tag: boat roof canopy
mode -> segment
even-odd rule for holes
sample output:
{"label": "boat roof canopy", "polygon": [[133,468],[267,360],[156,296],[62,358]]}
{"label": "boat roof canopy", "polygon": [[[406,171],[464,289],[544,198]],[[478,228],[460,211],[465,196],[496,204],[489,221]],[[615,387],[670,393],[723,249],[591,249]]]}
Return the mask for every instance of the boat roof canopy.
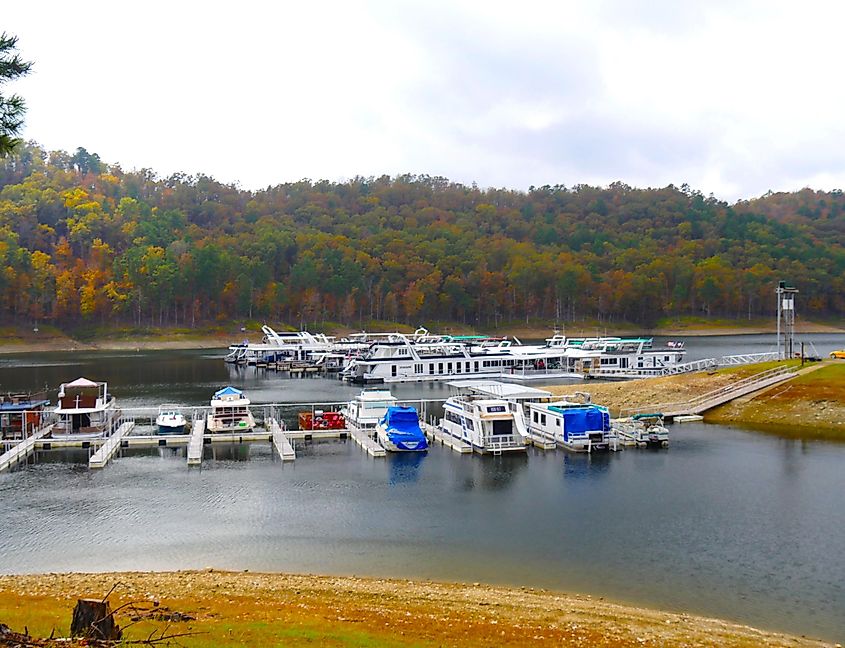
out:
{"label": "boat roof canopy", "polygon": [[49,405],[49,400],[34,400],[30,401],[5,402],[0,403],[0,412],[21,412],[44,407],[44,406]]}
{"label": "boat roof canopy", "polygon": [[81,377],[69,383],[65,383],[65,387],[97,387],[100,385],[97,383],[89,380],[83,377]]}
{"label": "boat roof canopy", "polygon": [[214,398],[217,399],[222,396],[227,396],[231,395],[238,396],[242,396],[243,392],[231,386],[228,386],[219,390],[214,394]]}
{"label": "boat roof canopy", "polygon": [[447,383],[450,387],[461,392],[466,392],[513,400],[547,399],[553,397],[551,392],[521,385],[489,380],[465,380],[461,381],[454,381]]}

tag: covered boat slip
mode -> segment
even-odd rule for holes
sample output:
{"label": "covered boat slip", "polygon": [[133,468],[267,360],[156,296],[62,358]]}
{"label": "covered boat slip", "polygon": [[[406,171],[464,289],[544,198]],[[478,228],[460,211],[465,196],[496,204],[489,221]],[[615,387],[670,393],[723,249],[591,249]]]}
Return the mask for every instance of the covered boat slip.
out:
{"label": "covered boat slip", "polygon": [[0,404],[0,440],[19,440],[28,436],[42,425],[46,414],[45,408],[49,405],[49,401],[41,395],[17,394],[10,394],[2,397]]}

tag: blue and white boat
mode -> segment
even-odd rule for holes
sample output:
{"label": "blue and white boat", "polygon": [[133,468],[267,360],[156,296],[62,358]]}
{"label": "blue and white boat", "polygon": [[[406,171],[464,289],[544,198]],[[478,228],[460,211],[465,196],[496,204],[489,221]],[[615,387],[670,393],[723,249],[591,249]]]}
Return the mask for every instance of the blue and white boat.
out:
{"label": "blue and white boat", "polygon": [[565,399],[560,401],[548,403],[527,403],[528,427],[533,435],[552,441],[568,450],[576,452],[587,452],[617,450],[618,438],[611,424],[609,411],[606,407],[590,403],[580,403]]}
{"label": "blue and white boat", "polygon": [[414,451],[419,452],[428,450],[428,442],[420,427],[419,416],[415,408],[400,406],[391,406],[379,421],[376,427],[376,436],[378,441],[386,450],[397,452]]}
{"label": "blue and white boat", "polygon": [[186,419],[179,406],[174,404],[165,404],[160,406],[158,415],[156,419],[157,433],[161,435],[178,434],[184,434],[186,425]]}

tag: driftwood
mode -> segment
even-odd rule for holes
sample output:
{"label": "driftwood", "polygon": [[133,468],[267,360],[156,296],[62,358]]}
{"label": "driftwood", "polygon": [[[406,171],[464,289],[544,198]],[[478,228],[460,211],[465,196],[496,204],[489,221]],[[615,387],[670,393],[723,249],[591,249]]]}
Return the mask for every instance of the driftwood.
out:
{"label": "driftwood", "polygon": [[120,628],[116,623],[108,601],[96,599],[79,599],[74,609],[71,625],[71,637],[83,637],[100,640],[119,640],[123,636]]}
{"label": "driftwood", "polygon": [[[5,624],[0,623],[0,648],[71,648],[84,645],[88,648],[114,648],[118,646],[139,645],[148,646],[169,645],[177,638],[202,634],[192,631],[177,633],[170,632],[170,623],[192,621],[194,617],[162,606],[156,601],[134,601],[123,604],[112,610],[107,599],[121,583],[116,583],[103,599],[79,599],[73,611],[71,627],[71,638],[59,638],[54,636],[55,631],[47,638],[31,637],[26,627],[23,633],[15,632]],[[115,621],[115,614],[119,612],[131,614],[129,626],[142,621],[162,621],[167,623],[164,628],[153,629],[146,638],[129,640],[122,638],[122,631]]]}

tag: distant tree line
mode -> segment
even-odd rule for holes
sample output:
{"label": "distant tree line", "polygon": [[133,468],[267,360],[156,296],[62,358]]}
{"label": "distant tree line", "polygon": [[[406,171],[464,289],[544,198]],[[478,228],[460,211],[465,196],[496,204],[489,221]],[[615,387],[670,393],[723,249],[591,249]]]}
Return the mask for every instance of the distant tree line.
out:
{"label": "distant tree line", "polygon": [[177,174],[164,178],[149,170],[126,172],[82,148],[71,154],[26,143],[0,162],[0,301],[6,322],[51,321],[59,325],[118,321],[143,325],[180,325],[245,318],[294,323],[330,320],[355,326],[376,318],[402,322],[449,321],[488,327],[520,319],[626,321],[648,326],[667,316],[690,315],[745,317],[769,316],[775,308],[774,286],[780,278],[800,287],[802,315],[845,314],[845,198],[840,191],[773,194],[730,205],[683,186],[640,190],[618,182],[604,188],[583,185],[531,187],[527,192],[469,187],[431,176],[359,177],[344,183],[304,180],[250,192],[206,177]]}

